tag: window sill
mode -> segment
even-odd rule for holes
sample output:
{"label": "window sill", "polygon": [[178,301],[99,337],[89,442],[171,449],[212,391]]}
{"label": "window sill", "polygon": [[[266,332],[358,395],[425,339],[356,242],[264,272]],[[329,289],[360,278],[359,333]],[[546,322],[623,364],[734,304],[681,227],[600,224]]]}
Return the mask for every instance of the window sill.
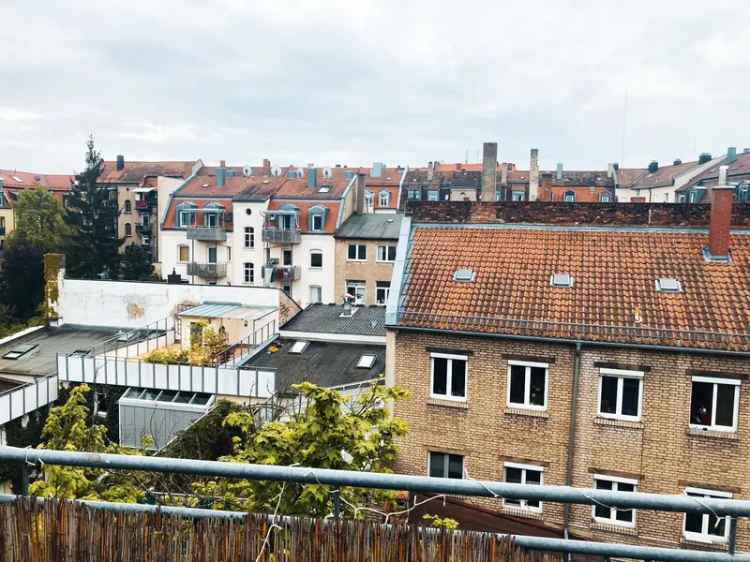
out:
{"label": "window sill", "polygon": [[516,506],[506,506],[504,505],[502,509],[503,513],[507,515],[529,519],[542,520],[543,518],[543,511],[533,511]]}
{"label": "window sill", "polygon": [[728,551],[728,545],[725,539],[718,539],[715,541],[711,541],[710,539],[702,540],[686,537],[683,534],[679,543],[682,545],[705,550],[711,550]]}
{"label": "window sill", "polygon": [[630,429],[641,430],[644,428],[643,423],[639,421],[633,421],[621,419],[609,418],[598,416],[594,418],[594,423],[597,425]]}
{"label": "window sill", "polygon": [[468,410],[468,401],[449,400],[430,397],[427,401],[427,404],[433,406],[441,406],[453,408],[460,409]]}
{"label": "window sill", "polygon": [[517,407],[506,407],[504,413],[507,415],[516,415],[546,419],[550,417],[546,410],[538,410],[528,409]]}
{"label": "window sill", "polygon": [[719,431],[708,429],[704,430],[695,428],[688,428],[687,433],[689,436],[696,437],[701,437],[711,439],[717,439],[731,441],[739,441],[738,435],[735,431],[729,432]]}
{"label": "window sill", "polygon": [[593,521],[591,525],[591,530],[601,531],[624,535],[633,536],[638,536],[638,532],[636,527],[629,527],[615,524],[611,523],[606,523],[597,521]]}

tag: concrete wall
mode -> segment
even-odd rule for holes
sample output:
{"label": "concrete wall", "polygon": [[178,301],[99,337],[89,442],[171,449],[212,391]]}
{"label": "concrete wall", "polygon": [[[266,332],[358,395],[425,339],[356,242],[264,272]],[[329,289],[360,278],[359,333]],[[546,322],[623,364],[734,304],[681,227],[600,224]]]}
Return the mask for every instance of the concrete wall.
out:
{"label": "concrete wall", "polygon": [[274,288],[175,284],[63,279],[61,283],[58,310],[62,323],[131,328],[141,327],[174,314],[178,306],[184,304],[198,304],[206,302],[223,302],[238,303],[249,306],[285,306],[289,311],[286,316],[296,314],[296,310],[282,299],[281,291]]}

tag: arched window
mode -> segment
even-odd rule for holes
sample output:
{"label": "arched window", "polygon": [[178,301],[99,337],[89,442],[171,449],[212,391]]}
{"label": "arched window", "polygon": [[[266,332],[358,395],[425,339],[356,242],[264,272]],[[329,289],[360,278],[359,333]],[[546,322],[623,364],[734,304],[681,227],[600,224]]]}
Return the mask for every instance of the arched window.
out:
{"label": "arched window", "polygon": [[127,237],[131,237],[132,235],[132,227],[131,223],[125,223],[125,236]]}
{"label": "arched window", "polygon": [[575,202],[576,200],[576,195],[574,191],[566,191],[564,195],[564,201],[567,202]]}
{"label": "arched window", "polygon": [[390,194],[389,192],[384,190],[379,193],[379,206],[381,207],[385,207],[385,208],[389,207]]}
{"label": "arched window", "polygon": [[129,214],[132,210],[132,205],[131,200],[127,199],[124,204],[124,212]]}

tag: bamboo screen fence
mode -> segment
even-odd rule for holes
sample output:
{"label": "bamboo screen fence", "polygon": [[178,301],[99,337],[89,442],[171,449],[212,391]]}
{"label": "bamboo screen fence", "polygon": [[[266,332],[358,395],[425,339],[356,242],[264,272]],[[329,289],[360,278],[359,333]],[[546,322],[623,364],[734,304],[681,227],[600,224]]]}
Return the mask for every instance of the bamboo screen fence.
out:
{"label": "bamboo screen fence", "polygon": [[509,540],[492,534],[463,531],[446,531],[402,524],[386,525],[369,521],[298,518],[276,518],[277,527],[269,534],[273,519],[267,515],[249,515],[243,520],[213,519],[188,519],[157,513],[119,513],[91,508],[74,502],[20,498],[13,503],[0,505],[0,560],[7,562],[93,562],[112,561],[135,562],[461,562],[561,562],[561,556],[524,551]]}

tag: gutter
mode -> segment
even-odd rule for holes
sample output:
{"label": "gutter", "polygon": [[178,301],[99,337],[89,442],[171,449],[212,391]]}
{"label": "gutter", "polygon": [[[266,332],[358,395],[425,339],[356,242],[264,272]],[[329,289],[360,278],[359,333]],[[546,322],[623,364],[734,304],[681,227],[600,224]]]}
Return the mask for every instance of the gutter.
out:
{"label": "gutter", "polygon": [[386,305],[385,320],[386,327],[390,326],[398,328],[398,311],[400,306],[407,260],[410,248],[411,226],[411,217],[403,216],[398,239],[396,260],[393,266],[393,270],[390,287],[389,297]]}

